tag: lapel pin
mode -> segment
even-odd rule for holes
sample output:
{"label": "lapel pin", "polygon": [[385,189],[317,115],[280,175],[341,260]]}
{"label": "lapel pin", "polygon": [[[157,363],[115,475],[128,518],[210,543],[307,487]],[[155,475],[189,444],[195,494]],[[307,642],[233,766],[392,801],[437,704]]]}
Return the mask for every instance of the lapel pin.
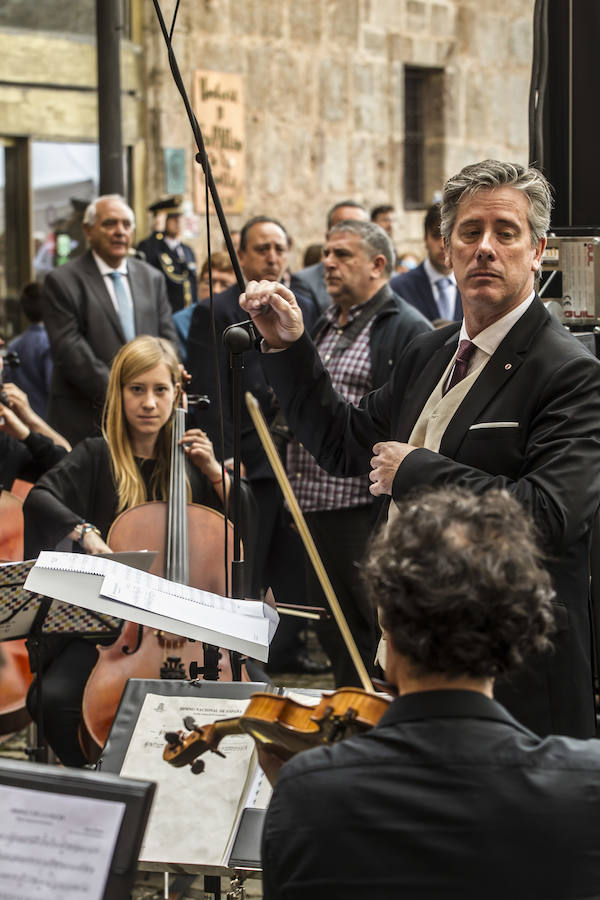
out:
{"label": "lapel pin", "polygon": [[506,364],[505,365],[505,370],[510,370],[512,368],[512,364],[508,363]]}

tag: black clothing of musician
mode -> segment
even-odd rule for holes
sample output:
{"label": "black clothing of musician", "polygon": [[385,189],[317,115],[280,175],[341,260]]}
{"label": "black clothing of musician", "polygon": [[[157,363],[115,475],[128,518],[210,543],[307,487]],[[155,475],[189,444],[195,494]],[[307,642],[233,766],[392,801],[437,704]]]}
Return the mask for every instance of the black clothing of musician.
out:
{"label": "black clothing of musician", "polygon": [[[52,549],[81,521],[92,522],[99,530],[104,541],[117,512],[117,497],[108,447],[103,438],[88,438],[78,444],[62,463],[46,474],[31,491],[24,505],[26,559],[35,556],[43,549]],[[49,646],[46,656],[42,687],[43,721],[46,738],[64,765],[81,766],[86,762],[79,745],[78,734],[84,688],[98,655],[95,646],[97,639],[92,643],[84,639],[60,637]],[[193,501],[221,511],[221,501],[202,472],[188,461],[187,470]],[[148,495],[155,460],[136,458]],[[27,701],[30,712],[35,717],[36,687],[35,681]],[[246,515],[250,507],[250,498],[244,486],[243,501]]]}
{"label": "black clothing of musician", "polygon": [[62,459],[66,453],[65,448],[55,444],[48,436],[32,432],[22,441],[8,434],[0,432],[0,486],[6,490],[10,490],[15,479],[20,478],[27,481],[35,482],[37,478]]}

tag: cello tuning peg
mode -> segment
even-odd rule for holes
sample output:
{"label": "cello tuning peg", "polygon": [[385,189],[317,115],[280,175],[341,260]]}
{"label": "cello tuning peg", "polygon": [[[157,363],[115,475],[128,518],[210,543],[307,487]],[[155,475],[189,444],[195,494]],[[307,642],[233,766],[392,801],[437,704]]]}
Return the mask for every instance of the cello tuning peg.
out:
{"label": "cello tuning peg", "polygon": [[187,396],[188,405],[197,407],[199,409],[207,409],[211,404],[210,398],[204,394],[196,394],[188,393]]}
{"label": "cello tuning peg", "polygon": [[197,775],[202,773],[205,768],[205,764],[204,760],[198,759],[191,763],[190,767],[192,774]]}
{"label": "cello tuning peg", "polygon": [[196,730],[197,726],[193,716],[186,716],[183,720],[184,725],[187,730],[190,731]]}
{"label": "cello tuning peg", "polygon": [[165,738],[168,743],[170,747],[180,746],[183,743],[180,734],[176,732],[165,732]]}

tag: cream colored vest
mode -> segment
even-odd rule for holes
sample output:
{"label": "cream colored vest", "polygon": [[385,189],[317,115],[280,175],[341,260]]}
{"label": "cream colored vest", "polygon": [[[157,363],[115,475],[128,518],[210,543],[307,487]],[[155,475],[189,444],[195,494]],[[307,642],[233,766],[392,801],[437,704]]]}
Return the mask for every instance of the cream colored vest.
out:
{"label": "cream colored vest", "polygon": [[[490,357],[486,357],[481,364],[444,395],[443,388],[449,376],[455,361],[454,356],[439,381],[429,397],[412,431],[408,441],[410,445],[427,449],[438,452],[445,431],[453,416],[482,371]],[[385,671],[386,650],[385,643],[385,637],[381,637],[375,660]],[[392,500],[388,512],[388,523],[393,522],[397,514],[397,507]]]}

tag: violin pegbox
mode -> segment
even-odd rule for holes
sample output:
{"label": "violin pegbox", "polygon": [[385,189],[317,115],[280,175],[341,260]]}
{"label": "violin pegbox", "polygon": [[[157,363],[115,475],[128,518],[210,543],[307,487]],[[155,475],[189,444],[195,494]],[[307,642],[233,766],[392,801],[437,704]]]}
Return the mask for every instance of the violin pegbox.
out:
{"label": "violin pegbox", "polygon": [[186,716],[184,720],[184,725],[187,731],[171,731],[165,733],[166,746],[163,752],[163,759],[170,764],[178,768],[189,765],[193,774],[200,774],[204,771],[205,765],[204,761],[197,758],[208,750],[225,759],[225,755],[217,749],[218,741],[212,725],[201,727],[196,724],[191,716]]}

